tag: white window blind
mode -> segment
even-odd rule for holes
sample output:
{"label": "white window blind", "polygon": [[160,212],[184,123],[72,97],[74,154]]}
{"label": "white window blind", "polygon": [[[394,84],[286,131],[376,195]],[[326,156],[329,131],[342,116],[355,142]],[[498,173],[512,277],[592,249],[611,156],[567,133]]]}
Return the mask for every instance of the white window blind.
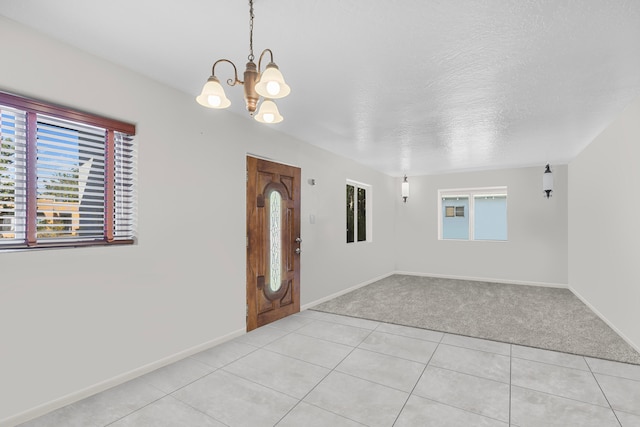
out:
{"label": "white window blind", "polygon": [[115,132],[115,169],[114,192],[114,240],[127,240],[136,238],[137,212],[136,174],[137,166],[137,150],[132,137],[123,133]]}
{"label": "white window blind", "polygon": [[37,239],[102,239],[104,234],[105,202],[105,140],[106,130],[54,118],[38,116],[37,128]]}
{"label": "white window blind", "polygon": [[26,116],[24,112],[13,108],[0,106],[0,142],[1,146],[0,153],[0,242],[18,242],[25,239],[26,212],[25,202],[26,198]]}

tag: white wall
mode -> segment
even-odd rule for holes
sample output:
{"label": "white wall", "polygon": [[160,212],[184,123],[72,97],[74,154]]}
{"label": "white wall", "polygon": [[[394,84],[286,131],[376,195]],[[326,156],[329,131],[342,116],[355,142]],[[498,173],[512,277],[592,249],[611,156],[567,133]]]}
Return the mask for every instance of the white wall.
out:
{"label": "white wall", "polygon": [[[428,275],[535,284],[564,286],[568,285],[567,258],[567,166],[553,165],[555,185],[553,195],[550,199],[543,198],[542,185],[543,165],[536,167],[413,177],[409,177],[411,195],[406,204],[397,197],[396,246],[396,270]],[[508,186],[507,214],[508,218],[508,242],[438,240],[438,189]],[[396,188],[399,195],[401,180],[396,180]]]}
{"label": "white wall", "polygon": [[570,220],[569,231],[569,283],[572,289],[585,300],[611,324],[616,330],[640,350],[640,271],[637,266],[640,253],[640,223],[637,218],[640,211],[640,111],[640,97],[626,109],[617,120],[610,125],[569,165],[569,182],[571,193],[569,199]]}
{"label": "white wall", "polygon": [[[156,366],[245,330],[245,157],[251,153],[302,167],[302,267],[301,292],[303,305],[393,271],[394,263],[388,252],[393,243],[395,181],[389,177],[270,129],[248,118],[225,111],[205,110],[196,104],[192,95],[181,93],[125,69],[46,38],[0,16],[0,51],[4,60],[0,70],[0,89],[135,123],[139,145],[139,245],[133,246],[0,253],[0,424],[20,422],[26,410],[32,416]],[[355,245],[345,244],[345,179],[355,179],[373,185],[374,243]],[[305,184],[308,178],[316,178],[317,186]],[[316,214],[316,224],[309,224],[310,213]],[[240,103],[241,89],[234,93]]]}

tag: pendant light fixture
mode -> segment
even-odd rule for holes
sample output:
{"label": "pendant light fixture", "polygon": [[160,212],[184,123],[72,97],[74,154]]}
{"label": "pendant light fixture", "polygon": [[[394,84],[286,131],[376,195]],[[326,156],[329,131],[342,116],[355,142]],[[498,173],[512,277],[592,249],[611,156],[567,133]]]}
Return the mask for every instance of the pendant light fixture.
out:
{"label": "pendant light fixture", "polygon": [[[273,52],[269,49],[265,49],[260,55],[257,68],[254,61],[253,44],[253,25],[254,17],[253,0],[249,0],[250,12],[250,46],[248,60],[244,74],[244,81],[239,80],[237,69],[234,63],[227,59],[220,59],[214,62],[211,75],[203,87],[202,91],[196,99],[199,104],[208,108],[224,109],[230,106],[231,102],[227,97],[219,80],[215,75],[215,68],[218,63],[225,62],[230,63],[234,70],[234,78],[228,79],[227,84],[231,86],[239,84],[244,86],[244,94],[247,110],[258,121],[264,123],[278,123],[283,120],[273,99],[283,98],[290,93],[290,87],[286,84],[282,75],[277,66],[273,61]],[[271,58],[262,75],[260,71],[262,59],[267,52]],[[261,98],[264,98],[256,115],[254,115]]]}
{"label": "pendant light fixture", "polygon": [[549,164],[545,165],[545,170],[543,174],[543,191],[545,194],[545,198],[550,198],[553,191],[553,175]]}

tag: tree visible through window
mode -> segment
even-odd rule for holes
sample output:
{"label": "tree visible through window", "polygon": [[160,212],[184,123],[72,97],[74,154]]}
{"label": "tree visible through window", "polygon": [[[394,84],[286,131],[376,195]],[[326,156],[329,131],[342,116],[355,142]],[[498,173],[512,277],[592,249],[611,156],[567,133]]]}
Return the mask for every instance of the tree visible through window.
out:
{"label": "tree visible through window", "polygon": [[370,203],[368,196],[370,193],[370,187],[363,184],[359,184],[352,182],[348,182],[346,186],[346,191],[347,243],[351,243],[355,241],[360,242],[369,240],[368,234],[369,232],[367,228],[368,224],[367,218],[369,217],[368,207]]}

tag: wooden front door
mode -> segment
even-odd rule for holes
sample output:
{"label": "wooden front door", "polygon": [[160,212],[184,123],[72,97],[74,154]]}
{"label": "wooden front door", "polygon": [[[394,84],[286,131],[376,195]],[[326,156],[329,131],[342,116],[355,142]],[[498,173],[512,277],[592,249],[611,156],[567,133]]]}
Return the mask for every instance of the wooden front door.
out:
{"label": "wooden front door", "polygon": [[251,330],[300,311],[300,217],[301,169],[247,156],[247,318],[247,331]]}

